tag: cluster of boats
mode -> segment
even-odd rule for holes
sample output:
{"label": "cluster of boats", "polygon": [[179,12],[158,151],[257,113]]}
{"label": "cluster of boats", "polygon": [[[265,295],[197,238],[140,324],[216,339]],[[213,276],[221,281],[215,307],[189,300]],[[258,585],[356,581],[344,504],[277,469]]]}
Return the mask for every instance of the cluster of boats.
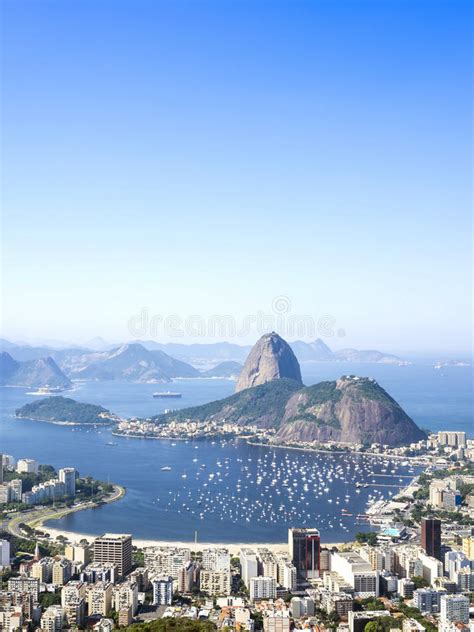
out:
{"label": "cluster of boats", "polygon": [[[358,516],[365,513],[367,507],[398,492],[415,474],[414,468],[394,460],[373,458],[361,455],[331,455],[263,449],[254,451],[257,456],[245,455],[238,451],[213,460],[193,458],[183,471],[176,473],[183,481],[164,488],[155,502],[160,510],[189,516],[194,520],[216,520],[236,525],[263,524],[270,526],[317,526],[321,531],[335,535],[343,535],[352,530]],[[163,472],[171,471],[171,465],[160,467]]]}

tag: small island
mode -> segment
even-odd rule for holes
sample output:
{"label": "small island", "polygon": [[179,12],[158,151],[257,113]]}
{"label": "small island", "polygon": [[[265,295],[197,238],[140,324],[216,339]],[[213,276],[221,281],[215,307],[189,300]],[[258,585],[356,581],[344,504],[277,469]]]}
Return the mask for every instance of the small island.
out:
{"label": "small island", "polygon": [[70,398],[66,398],[61,396],[51,396],[25,405],[15,411],[16,418],[36,420],[62,425],[102,425],[100,426],[110,425],[117,422],[118,418],[109,411],[101,406],[92,404],[78,402]]}

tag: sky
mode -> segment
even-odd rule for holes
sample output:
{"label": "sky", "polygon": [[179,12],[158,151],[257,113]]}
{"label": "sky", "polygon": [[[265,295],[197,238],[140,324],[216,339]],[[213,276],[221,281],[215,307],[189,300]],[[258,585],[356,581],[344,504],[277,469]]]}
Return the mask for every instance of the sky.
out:
{"label": "sky", "polygon": [[[225,339],[244,344],[253,341],[263,329],[277,329],[289,339],[321,337],[332,347],[378,348],[385,351],[470,352],[472,341],[472,265],[471,4],[467,1],[276,1],[189,1],[95,0],[49,1],[3,0],[2,9],[2,336],[16,340],[64,340],[80,343],[97,336],[113,341],[141,338],[196,343]],[[297,331],[290,320],[309,323]],[[220,328],[213,329],[211,316],[217,316]]]}

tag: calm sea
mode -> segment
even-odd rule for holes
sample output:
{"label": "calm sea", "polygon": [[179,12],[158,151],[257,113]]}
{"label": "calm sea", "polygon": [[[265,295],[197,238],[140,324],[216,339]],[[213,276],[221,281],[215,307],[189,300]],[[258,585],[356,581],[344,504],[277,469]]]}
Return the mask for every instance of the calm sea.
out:
{"label": "calm sea", "polygon": [[[74,514],[51,525],[92,535],[108,531],[133,533],[135,537],[168,540],[192,540],[197,530],[200,541],[284,542],[288,526],[317,526],[327,542],[346,539],[363,528],[356,524],[356,515],[363,512],[367,502],[397,492],[397,487],[406,483],[411,472],[407,466],[357,457],[321,455],[282,449],[272,450],[239,442],[179,442],[126,439],[112,436],[109,430],[75,429],[13,418],[14,409],[36,398],[24,389],[1,388],[0,451],[20,457],[27,456],[55,466],[75,466],[81,473],[123,484],[127,489],[126,497],[119,502],[94,510]],[[473,437],[472,368],[452,367],[436,370],[431,367],[414,365],[402,367],[367,364],[315,363],[302,365],[305,384],[350,374],[373,376],[395,398],[421,427],[432,430],[447,429],[464,430]],[[183,394],[182,400],[166,401],[151,398],[158,386],[114,382],[77,384],[70,396],[82,401],[100,404],[123,416],[145,416],[164,411],[168,407],[195,405],[223,397],[233,392],[234,382],[226,380],[181,380],[172,385]],[[355,482],[361,482],[368,487],[356,488]],[[171,471],[161,471],[166,465]]]}

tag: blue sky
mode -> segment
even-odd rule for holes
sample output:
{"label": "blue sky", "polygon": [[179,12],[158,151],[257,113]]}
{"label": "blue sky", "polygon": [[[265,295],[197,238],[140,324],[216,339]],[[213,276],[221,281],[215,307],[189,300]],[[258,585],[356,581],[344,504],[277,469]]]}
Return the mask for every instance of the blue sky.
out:
{"label": "blue sky", "polygon": [[[333,346],[377,347],[389,351],[469,351],[471,343],[471,78],[470,3],[457,1],[234,2],[42,1],[3,1],[2,161],[3,165],[3,334],[11,338],[85,340],[96,335],[115,341],[129,338],[129,318],[146,307],[150,315],[233,315],[237,321],[260,310],[271,315],[275,296],[289,297],[292,315],[333,316],[345,337],[326,341]],[[236,342],[251,342],[258,334],[251,332]]]}

